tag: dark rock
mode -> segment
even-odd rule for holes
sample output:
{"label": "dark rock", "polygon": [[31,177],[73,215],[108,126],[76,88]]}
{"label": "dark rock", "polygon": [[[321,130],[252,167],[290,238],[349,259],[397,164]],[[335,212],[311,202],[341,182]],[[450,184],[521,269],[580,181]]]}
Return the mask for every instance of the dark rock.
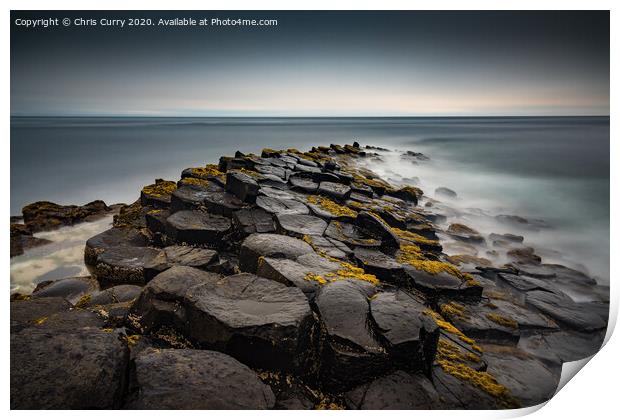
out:
{"label": "dark rock", "polygon": [[297,287],[310,298],[313,298],[320,287],[319,283],[307,279],[306,276],[310,273],[321,275],[323,272],[317,272],[316,268],[311,268],[292,260],[266,257],[261,260],[256,273],[258,276],[276,281],[285,285]]}
{"label": "dark rock", "polygon": [[218,349],[252,366],[270,369],[279,369],[302,373],[309,356],[312,352],[311,337],[314,319],[307,300],[301,290],[270,280],[249,274],[237,274],[217,281],[209,280],[202,284],[189,288],[185,296],[186,308],[189,325],[189,333],[193,340],[209,347]]}
{"label": "dark rock", "polygon": [[231,217],[233,213],[245,207],[244,202],[239,199],[234,195],[226,192],[210,192],[204,199],[204,205],[206,209],[210,214],[226,216],[227,217]]}
{"label": "dark rock", "polygon": [[158,209],[153,210],[149,211],[144,215],[147,228],[153,236],[153,240],[159,243],[165,243],[167,240],[167,236],[168,232],[166,220],[171,214],[170,210]]}
{"label": "dark rock", "polygon": [[256,206],[268,213],[275,214],[309,214],[309,210],[307,206],[298,201],[290,199],[286,199],[274,198],[260,195],[256,200]]}
{"label": "dark rock", "polygon": [[448,229],[446,231],[450,236],[458,240],[478,244],[484,244],[485,240],[483,236],[477,231],[465,225],[458,223],[454,223],[449,225]]}
{"label": "dark rock", "polygon": [[123,284],[144,285],[146,280],[144,267],[158,254],[158,250],[146,247],[128,246],[120,245],[106,250],[101,254],[97,256],[97,262],[93,267],[89,267],[90,272],[99,283],[102,288]]}
{"label": "dark rock", "polygon": [[170,206],[171,196],[172,192],[176,190],[177,186],[175,182],[171,181],[167,181],[160,179],[156,179],[155,184],[147,185],[141,190],[140,201],[143,206],[150,206],[156,208],[167,208]]}
{"label": "dark rock", "polygon": [[379,334],[387,345],[387,350],[393,363],[406,369],[422,369],[429,372],[434,359],[439,335],[439,329],[433,318],[426,314],[427,309],[422,303],[403,291],[383,292],[373,297],[370,303],[372,318],[378,328]]}
{"label": "dark rock", "polygon": [[56,333],[49,329],[28,328],[11,335],[11,348],[20,350],[11,352],[11,409],[111,409],[120,407],[128,355],[127,347],[119,340],[118,335],[91,328],[76,329],[71,332]]}
{"label": "dark rock", "polygon": [[147,264],[145,266],[145,273],[147,281],[151,280],[155,276],[173,266],[185,266],[192,267],[208,271],[208,267],[218,261],[218,254],[215,250],[185,246],[174,245],[165,248]]}
{"label": "dark rock", "polygon": [[288,189],[288,187],[281,187],[261,186],[259,191],[259,195],[277,199],[283,199],[292,200],[299,199],[300,195]]}
{"label": "dark rock", "polygon": [[524,237],[519,235],[516,235],[508,233],[503,234],[491,233],[489,236],[489,240],[493,241],[491,242],[499,241],[517,243],[522,243],[524,239]]}
{"label": "dark rock", "polygon": [[397,285],[405,286],[409,286],[409,277],[405,270],[404,266],[393,258],[375,249],[359,247],[354,250],[355,259],[365,272],[375,275],[382,281]]}
{"label": "dark rock", "polygon": [[340,260],[349,258],[354,252],[346,245],[344,243],[332,238],[321,236],[314,236],[310,235],[304,239],[309,240],[312,246],[316,251],[333,258],[340,259]]}
{"label": "dark rock", "polygon": [[11,301],[10,306],[10,328],[12,333],[38,324],[45,321],[50,316],[55,313],[67,311],[72,306],[66,299],[59,297],[43,297],[38,299],[28,300]]}
{"label": "dark rock", "polygon": [[351,190],[350,198],[362,202],[369,202],[368,197],[372,197],[374,193],[373,189],[369,186],[359,183],[353,183],[350,184]]}
{"label": "dark rock", "polygon": [[533,265],[540,264],[542,260],[540,256],[536,255],[534,249],[531,247],[525,247],[523,248],[516,248],[509,250],[506,254],[508,258],[515,262],[522,264],[531,264]]}
{"label": "dark rock", "polygon": [[214,215],[197,211],[180,211],[168,217],[167,222],[169,230],[169,236],[179,243],[196,244],[201,245],[220,246],[222,241],[225,236],[231,229],[231,223],[229,219],[222,216]]}
{"label": "dark rock", "polygon": [[444,187],[439,187],[435,189],[435,195],[437,196],[441,196],[449,198],[456,198],[458,194],[454,191],[448,188]]}
{"label": "dark rock", "polygon": [[362,211],[357,215],[356,222],[357,226],[376,239],[381,240],[382,248],[389,250],[395,250],[399,248],[400,244],[398,237],[393,232],[389,225],[384,221],[382,219],[371,213],[366,211]]}
{"label": "dark rock", "polygon": [[320,378],[325,387],[335,390],[339,390],[363,383],[377,375],[385,371],[387,362],[385,350],[375,338],[370,328],[369,317],[369,305],[368,298],[374,294],[374,287],[366,283],[354,280],[346,280],[330,283],[321,288],[315,301],[319,314],[324,335],[323,342],[323,351]]}
{"label": "dark rock", "polygon": [[522,336],[519,342],[519,348],[554,366],[561,366],[561,363],[579,360],[592,356],[601,349],[604,339],[605,331],[600,331],[589,333],[584,333],[569,331],[552,331],[534,332],[526,336]]}
{"label": "dark rock", "polygon": [[293,189],[296,189],[308,193],[315,193],[320,185],[312,180],[312,179],[304,177],[293,176],[289,178],[290,185],[291,183]]}
{"label": "dark rock", "polygon": [[397,371],[389,375],[374,380],[350,391],[345,394],[345,400],[348,408],[352,409],[373,410],[430,410],[442,407],[441,398],[428,378],[420,374],[412,374],[402,371]]}
{"label": "dark rock", "polygon": [[105,290],[94,292],[90,297],[85,305],[85,306],[90,307],[101,305],[107,305],[131,302],[139,296],[142,291],[142,287],[134,285],[118,285]]}
{"label": "dark rock", "polygon": [[51,241],[43,238],[34,237],[30,229],[26,225],[18,223],[11,223],[10,228],[10,258],[23,254],[25,250],[51,243]]}
{"label": "dark rock", "polygon": [[342,201],[347,199],[352,189],[348,186],[343,184],[332,182],[321,182],[318,189],[318,193],[330,197],[334,198],[337,200]]}
{"label": "dark rock", "polygon": [[215,192],[223,193],[223,189],[220,187],[208,189],[193,185],[185,185],[180,187],[171,194],[171,198],[170,209],[172,213],[184,210],[193,210],[197,209],[204,204],[205,199],[210,196]]}
{"label": "dark rock", "polygon": [[91,295],[99,290],[99,285],[96,280],[95,280],[90,277],[74,277],[47,282],[45,285],[39,284],[32,294],[32,298],[55,297],[61,297],[74,304],[80,300],[84,296]]}
{"label": "dark rock", "polygon": [[608,321],[590,309],[592,308],[585,303],[575,303],[569,298],[560,296],[545,291],[535,290],[526,293],[526,300],[528,304],[532,305],[558,322],[579,331],[591,331],[605,328]]}
{"label": "dark rock", "polygon": [[327,222],[317,217],[309,215],[289,214],[276,214],[275,218],[276,220],[278,233],[301,238],[306,235],[322,236],[327,226]]}
{"label": "dark rock", "polygon": [[294,170],[297,172],[307,175],[321,174],[321,169],[315,166],[310,166],[299,163],[294,166]]}
{"label": "dark rock", "polygon": [[50,202],[44,201],[40,201],[27,205],[22,210],[24,223],[32,233],[49,230],[53,230],[63,226],[73,225],[80,222],[91,220],[95,218],[109,213],[111,210],[102,200],[97,200],[81,206],[71,205],[65,206]]}
{"label": "dark rock", "polygon": [[232,193],[243,201],[252,203],[255,201],[258,194],[259,186],[257,182],[250,176],[241,172],[232,170],[226,173],[226,191]]}
{"label": "dark rock", "polygon": [[373,238],[363,231],[358,226],[348,223],[332,220],[325,231],[325,236],[336,240],[346,244],[347,245],[353,247],[361,246],[362,247],[381,247],[381,241]]}
{"label": "dark rock", "polygon": [[422,198],[423,194],[422,190],[416,187],[407,186],[394,191],[389,192],[389,195],[412,203],[417,206],[419,200]]}
{"label": "dark rock", "polygon": [[98,255],[109,249],[123,245],[127,245],[139,247],[145,247],[148,243],[146,237],[138,231],[134,229],[122,228],[112,228],[101,233],[87,240],[85,250],[85,254],[84,259],[87,266],[93,266],[97,263]]}
{"label": "dark rock", "polygon": [[234,213],[232,219],[232,223],[236,231],[240,233],[243,236],[249,235],[255,233],[268,233],[275,232],[275,226],[273,218],[271,214],[260,208],[255,208],[251,209],[243,209]]}
{"label": "dark rock", "polygon": [[262,174],[273,175],[283,180],[287,179],[287,173],[285,169],[281,167],[268,165],[255,165],[254,170],[257,172]]}
{"label": "dark rock", "polygon": [[128,408],[139,409],[210,409],[214,410],[233,409],[271,409],[275,403],[275,398],[269,386],[265,385],[251,369],[229,356],[214,351],[185,349],[151,349],[141,352],[135,359],[135,373],[130,387],[136,396],[128,403]]}
{"label": "dark rock", "polygon": [[244,240],[241,246],[239,256],[239,268],[244,272],[256,273],[258,265],[259,257],[285,258],[294,260],[298,257],[302,255],[314,252],[312,247],[307,243],[299,239],[289,237],[284,235],[270,234],[253,234]]}
{"label": "dark rock", "polygon": [[431,296],[457,296],[461,294],[461,288],[463,281],[459,278],[449,273],[442,271],[435,274],[419,269],[418,269],[406,264],[404,266],[407,273],[410,277],[413,286],[417,289]]}

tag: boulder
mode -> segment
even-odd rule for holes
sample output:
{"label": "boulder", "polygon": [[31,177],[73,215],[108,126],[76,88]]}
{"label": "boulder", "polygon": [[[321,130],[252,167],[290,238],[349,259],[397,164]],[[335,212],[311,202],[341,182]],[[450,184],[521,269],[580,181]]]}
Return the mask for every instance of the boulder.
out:
{"label": "boulder", "polygon": [[64,279],[56,280],[37,285],[32,294],[32,299],[47,297],[61,297],[74,304],[80,300],[83,296],[90,295],[98,291],[99,291],[99,285],[97,281],[90,277],[74,277]]}
{"label": "boulder", "polygon": [[245,203],[234,195],[227,192],[211,192],[204,197],[204,205],[208,213],[216,215],[221,215],[227,217],[231,217],[233,213],[245,207]]}
{"label": "boulder", "polygon": [[152,261],[157,255],[159,251],[153,248],[146,247],[128,246],[120,245],[118,246],[109,248],[97,256],[97,262],[93,267],[89,267],[89,270],[93,276],[99,283],[102,288],[107,288],[116,285],[125,284],[144,285],[146,280],[144,267]]}
{"label": "boulder", "polygon": [[368,233],[367,233],[357,226],[353,224],[334,220],[332,220],[325,231],[325,236],[343,243],[351,247],[381,247],[381,241],[377,239],[370,237]]}
{"label": "boulder", "polygon": [[49,329],[28,328],[11,335],[11,348],[20,350],[11,352],[11,386],[10,405],[12,409],[111,409],[120,407],[125,378],[125,371],[128,360],[128,350],[117,334],[91,328],[78,328],[71,331],[55,332]]}
{"label": "boulder", "polygon": [[116,227],[105,231],[87,240],[84,253],[84,260],[87,267],[97,265],[98,256],[106,250],[119,246],[131,246],[142,247],[146,246],[148,242],[145,236],[141,234],[138,230],[129,228],[116,228]]}
{"label": "boulder", "polygon": [[307,243],[299,239],[277,234],[253,234],[244,240],[241,246],[239,256],[239,268],[244,272],[256,273],[260,256],[261,257],[286,258],[295,260],[298,256],[314,252],[312,247]]}
{"label": "boulder", "polygon": [[289,214],[276,214],[275,218],[277,226],[277,231],[278,233],[301,238],[305,235],[322,236],[327,226],[327,222],[317,217],[309,215]]}
{"label": "boulder", "polygon": [[[223,189],[217,185],[217,188],[204,188],[200,186],[192,185],[184,185],[175,190],[171,195],[170,208],[172,213],[184,210],[194,210],[204,205],[204,200],[215,192],[223,193]],[[217,184],[209,184],[213,186]]]}
{"label": "boulder", "polygon": [[69,310],[72,306],[67,300],[61,297],[41,297],[36,299],[12,301],[10,303],[10,329],[12,333],[42,323],[54,313],[63,312]]}
{"label": "boulder", "polygon": [[148,185],[141,190],[140,201],[142,206],[149,206],[155,208],[168,208],[170,205],[172,192],[176,190],[177,186],[175,182],[157,179],[154,184]]}
{"label": "boulder", "polygon": [[270,233],[275,231],[275,226],[272,215],[260,208],[254,208],[250,209],[243,209],[234,213],[232,219],[232,223],[235,230],[242,236],[246,236],[255,233]]}
{"label": "boulder", "polygon": [[484,244],[485,240],[483,236],[477,231],[463,224],[458,223],[454,223],[449,225],[448,230],[447,228],[446,233],[455,239],[466,242],[477,244]]}
{"label": "boulder", "polygon": [[422,370],[429,372],[435,356],[439,334],[439,329],[433,318],[425,313],[427,309],[421,302],[402,290],[392,292],[380,292],[370,301],[371,314],[377,328],[378,333],[386,344],[388,354],[394,364],[408,370]]}
{"label": "boulder", "polygon": [[435,189],[435,195],[438,196],[442,196],[448,198],[456,198],[458,194],[454,191],[448,188],[444,187],[439,187]]}
{"label": "boulder", "polygon": [[311,339],[314,327],[314,319],[308,302],[301,290],[250,274],[237,274],[217,281],[209,280],[188,289],[185,295],[185,308],[187,315],[190,337],[197,343],[222,351],[251,366],[267,369],[275,369],[303,373],[313,351]]}
{"label": "boulder", "polygon": [[265,385],[251,369],[229,356],[214,351],[186,349],[147,349],[135,357],[135,370],[130,387],[132,394],[126,408],[137,409],[164,409],[169,410],[180,409],[217,410],[232,409],[241,410],[274,408],[275,398],[269,386]]}
{"label": "boulder", "polygon": [[344,280],[327,284],[321,288],[315,301],[321,324],[323,353],[321,357],[321,366],[320,379],[322,384],[329,389],[336,391],[359,385],[380,374],[385,372],[387,361],[386,351],[378,341],[370,328],[370,310],[368,298],[375,293],[375,288],[368,283],[352,280]]}
{"label": "boulder", "polygon": [[121,303],[131,302],[139,296],[142,291],[142,287],[134,285],[119,285],[100,291],[94,292],[85,304],[86,307],[91,307],[101,305],[109,305]]}
{"label": "boulder", "polygon": [[24,223],[32,233],[56,229],[63,226],[69,226],[81,222],[91,220],[109,213],[112,210],[102,200],[97,200],[81,206],[71,205],[66,206],[46,201],[40,201],[29,204],[22,209]]}
{"label": "boulder", "polygon": [[169,235],[172,238],[178,243],[182,243],[199,245],[222,246],[222,241],[231,228],[231,220],[223,216],[213,215],[199,211],[191,211],[185,210],[172,214],[167,220]]}
{"label": "boulder", "polygon": [[410,373],[400,370],[386,376],[378,378],[366,384],[360,386],[346,393],[344,398],[348,409],[375,410],[429,410],[443,408],[440,396],[435,389],[431,381],[423,375]]}
{"label": "boulder", "polygon": [[252,177],[245,173],[233,170],[226,173],[226,191],[227,191],[233,194],[241,200],[245,202],[253,203],[255,201],[258,194],[259,186],[257,182]]}

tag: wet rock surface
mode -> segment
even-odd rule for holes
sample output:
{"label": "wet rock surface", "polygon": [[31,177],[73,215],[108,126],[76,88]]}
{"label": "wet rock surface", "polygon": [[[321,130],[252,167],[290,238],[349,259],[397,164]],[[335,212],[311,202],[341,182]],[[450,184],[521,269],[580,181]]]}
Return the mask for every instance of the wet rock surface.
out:
{"label": "wet rock surface", "polygon": [[[392,185],[367,169],[367,159],[379,159],[371,149],[354,144],[313,147],[310,151],[264,149],[260,156],[239,152],[207,166],[182,170],[179,182],[160,180],[143,188],[137,201],[120,209],[112,228],[86,241],[84,260],[92,276],[44,282],[30,295],[13,295],[11,303],[11,408],[284,409],[331,408],[370,409],[507,409],[537,404],[549,398],[557,385],[561,363],[590,356],[600,348],[607,324],[610,290],[579,271],[545,261],[544,254],[528,245],[526,238],[512,233],[479,233],[466,217],[457,224],[459,213],[443,202],[457,199],[457,192],[439,187],[431,199],[413,185]],[[21,240],[39,229],[72,224],[111,210],[96,201],[84,207],[37,204],[24,213],[24,225],[12,220],[11,236]],[[502,214],[496,219],[505,225],[530,230],[547,228],[544,223]],[[427,157],[412,151],[402,157],[423,166]],[[506,265],[493,265],[491,256],[505,258]]]}

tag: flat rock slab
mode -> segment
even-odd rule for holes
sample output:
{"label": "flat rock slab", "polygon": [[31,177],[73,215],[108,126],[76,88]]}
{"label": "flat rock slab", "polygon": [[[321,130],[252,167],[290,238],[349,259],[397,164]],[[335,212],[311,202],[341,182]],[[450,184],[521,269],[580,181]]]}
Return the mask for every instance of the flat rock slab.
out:
{"label": "flat rock slab", "polygon": [[485,359],[488,364],[487,371],[496,378],[498,382],[507,387],[513,397],[520,401],[521,405],[525,407],[537,405],[547,401],[554,395],[559,382],[561,370],[551,371],[540,361],[530,355],[512,347],[496,346],[486,344],[484,348]]}
{"label": "flat rock slab", "polygon": [[133,326],[145,332],[163,326],[171,326],[186,334],[187,331],[187,322],[184,304],[185,295],[190,288],[210,282],[217,282],[222,278],[219,274],[207,272],[189,266],[174,266],[155,277],[149,282],[131,308],[131,313],[136,317],[138,325]]}
{"label": "flat rock slab", "polygon": [[433,319],[425,313],[427,309],[422,303],[403,291],[393,292],[380,292],[370,301],[371,315],[378,328],[378,334],[383,337],[388,346],[388,351],[394,362],[406,368],[430,369],[435,353],[439,336],[439,328]]}
{"label": "flat rock slab", "polygon": [[278,233],[285,234],[296,237],[302,237],[306,235],[322,236],[327,226],[327,222],[317,217],[309,215],[283,214],[277,214],[276,217],[277,229]]}
{"label": "flat rock slab", "polygon": [[381,241],[371,237],[356,225],[349,223],[332,220],[325,231],[325,236],[343,243],[351,247],[381,247]]}
{"label": "flat rock slab", "polygon": [[310,339],[314,321],[308,301],[302,291],[293,287],[288,287],[275,281],[248,274],[237,274],[217,281],[209,280],[203,284],[188,289],[185,298],[189,327],[189,335],[197,342],[222,351],[249,365],[272,369],[280,369],[291,371],[302,369],[310,347]]}
{"label": "flat rock slab", "polygon": [[315,269],[304,265],[292,260],[266,257],[264,257],[258,266],[256,275],[279,282],[287,286],[292,286],[297,287],[309,297],[312,299],[320,287],[320,284],[307,278],[308,273],[319,274],[323,274]]}
{"label": "flat rock slab", "polygon": [[11,301],[10,306],[10,312],[11,332],[18,331],[22,329],[27,328],[40,323],[55,313],[66,311],[73,306],[65,299],[61,297],[39,297],[41,298],[31,300]]}
{"label": "flat rock slab", "polygon": [[417,289],[427,294],[439,296],[459,296],[463,282],[463,281],[457,277],[446,272],[441,272],[434,274],[427,272],[423,270],[419,270],[409,265],[405,264],[405,268],[412,281],[412,285]]}
{"label": "flat rock slab", "polygon": [[226,216],[227,217],[231,217],[233,213],[245,207],[247,205],[233,194],[226,192],[211,192],[205,196],[203,203],[206,209],[210,214]]}
{"label": "flat rock slab", "polygon": [[88,300],[85,306],[90,307],[98,305],[107,305],[133,301],[135,299],[139,296],[142,291],[142,287],[135,285],[119,285],[104,290],[93,293]]}
{"label": "flat rock slab", "polygon": [[277,234],[253,234],[244,240],[241,246],[239,257],[239,268],[245,272],[255,273],[258,266],[259,257],[285,258],[294,260],[298,257],[302,255],[314,252],[313,248],[307,243],[299,239]]}
{"label": "flat rock slab", "polygon": [[290,177],[289,181],[293,189],[299,190],[308,193],[315,193],[320,185],[312,180],[312,179],[304,177],[300,177],[294,176],[295,177]]}
{"label": "flat rock slab", "polygon": [[605,319],[595,312],[587,304],[581,303],[575,303],[571,299],[562,297],[545,291],[531,291],[526,293],[526,302],[535,307],[558,322],[578,331],[592,331],[605,328],[607,325],[607,319]]}
{"label": "flat rock slab", "polygon": [[211,196],[215,192],[223,193],[223,189],[215,184],[210,184],[217,187],[209,188],[191,185],[185,185],[179,188],[172,193],[171,198],[170,209],[172,213],[183,210],[193,210],[198,208],[203,205],[206,198]]}
{"label": "flat rock slab", "polygon": [[398,237],[393,233],[389,225],[384,221],[382,219],[371,213],[366,211],[361,211],[356,218],[356,223],[361,229],[365,231],[371,236],[376,239],[381,240],[383,247],[391,249],[398,249],[400,244]]}
{"label": "flat rock slab", "polygon": [[121,407],[122,390],[128,356],[128,350],[115,333],[108,333],[97,329],[85,328],[60,333],[47,329],[28,328],[11,335],[11,348],[20,350],[11,352],[11,409],[109,409]]}
{"label": "flat rock slab", "polygon": [[249,235],[255,233],[270,233],[275,232],[275,224],[272,215],[261,208],[255,208],[251,209],[243,209],[238,211],[233,214],[232,221],[234,228],[243,235]]}
{"label": "flat rock slab", "polygon": [[284,198],[279,198],[264,196],[260,195],[256,200],[256,206],[270,214],[309,214],[309,210],[307,206],[296,200]]}
{"label": "flat rock slab", "polygon": [[139,232],[138,230],[129,228],[112,228],[94,236],[87,240],[85,250],[85,255],[84,259],[87,266],[94,266],[97,262],[97,256],[108,249],[119,246],[132,246],[143,247],[148,244],[146,237]]}
{"label": "flat rock slab", "polygon": [[74,277],[51,281],[44,285],[38,285],[34,292],[32,294],[32,298],[53,297],[61,297],[74,304],[84,296],[92,294],[99,291],[99,286],[98,282],[90,277]]}
{"label": "flat rock slab", "polygon": [[328,388],[335,390],[347,389],[365,382],[386,368],[387,357],[385,350],[377,340],[371,330],[369,312],[369,297],[374,294],[374,286],[367,283],[355,280],[344,280],[330,283],[321,288],[315,300],[321,322],[323,334],[323,350],[320,377],[323,384]]}
{"label": "flat rock slab", "polygon": [[162,249],[149,263],[145,265],[145,273],[147,281],[164,271],[175,265],[192,267],[207,270],[209,266],[218,262],[219,258],[218,252],[212,249],[198,248],[188,246],[174,245]]}
{"label": "flat rock slab", "polygon": [[579,360],[589,357],[599,351],[603,344],[605,331],[598,331],[591,333],[583,333],[568,331],[550,331],[546,332],[533,333],[521,338],[518,345],[519,348],[533,355],[539,359],[550,363],[557,366],[561,366],[561,363]]}
{"label": "flat rock slab", "polygon": [[305,239],[309,239],[314,249],[330,257],[342,260],[346,259],[352,255],[353,251],[344,243],[334,239],[328,237],[320,236],[316,236],[310,235]]}
{"label": "flat rock slab", "polygon": [[135,378],[131,386],[136,395],[126,408],[141,409],[192,409],[213,410],[234,409],[238,410],[253,409],[271,409],[275,403],[275,398],[269,386],[265,385],[251,369],[229,356],[214,351],[185,349],[150,349],[141,352],[135,359]]}
{"label": "flat rock slab", "polygon": [[180,211],[170,216],[167,221],[170,236],[178,243],[218,246],[231,228],[231,224],[230,219],[221,216],[205,213],[198,211]]}
{"label": "flat rock slab", "polygon": [[330,197],[334,198],[337,200],[342,201],[347,199],[352,189],[348,186],[340,183],[323,181],[325,182],[321,182],[318,188],[318,193]]}
{"label": "flat rock slab", "polygon": [[98,256],[96,265],[90,270],[92,275],[96,278],[102,288],[106,288],[116,285],[125,284],[144,285],[146,281],[144,268],[158,253],[157,249],[147,247],[121,246],[110,248],[105,251]]}
{"label": "flat rock slab", "polygon": [[365,272],[373,274],[383,281],[393,284],[405,286],[409,285],[409,277],[406,272],[404,266],[392,257],[376,249],[359,247],[354,250],[355,259]]}
{"label": "flat rock slab", "polygon": [[444,408],[439,395],[430,380],[421,374],[411,374],[404,371],[397,371],[389,375],[376,379],[369,383],[358,387],[344,394],[348,409],[375,410],[427,410]]}

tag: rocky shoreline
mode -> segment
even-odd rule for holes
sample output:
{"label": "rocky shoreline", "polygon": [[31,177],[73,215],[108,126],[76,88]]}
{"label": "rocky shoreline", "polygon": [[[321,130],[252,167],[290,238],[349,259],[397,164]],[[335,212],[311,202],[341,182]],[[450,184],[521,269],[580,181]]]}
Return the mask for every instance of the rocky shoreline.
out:
{"label": "rocky shoreline", "polygon": [[[87,241],[83,258],[92,276],[41,283],[31,294],[11,296],[11,408],[241,409],[501,409],[531,406],[549,400],[558,385],[562,363],[587,357],[600,349],[607,325],[610,291],[583,273],[560,265],[543,263],[535,249],[520,246],[524,237],[504,232],[486,237],[467,225],[452,223],[443,231],[435,225],[442,217],[440,203],[412,185],[392,185],[365,168],[367,160],[376,158],[374,148],[357,144],[313,148],[308,152],[263,149],[261,156],[239,153],[203,167],[184,169],[179,181],[158,180],[142,189],[138,202],[118,208],[113,227]],[[11,226],[11,238],[19,238],[53,225],[71,224],[113,210],[100,201],[86,206],[48,212],[51,203],[25,210],[23,226]],[[506,255],[510,262],[499,267],[480,255],[445,254],[438,236],[448,236],[466,249],[472,243]],[[424,160],[428,157],[408,151],[405,159]],[[456,192],[445,189],[435,195],[450,196]]]}

